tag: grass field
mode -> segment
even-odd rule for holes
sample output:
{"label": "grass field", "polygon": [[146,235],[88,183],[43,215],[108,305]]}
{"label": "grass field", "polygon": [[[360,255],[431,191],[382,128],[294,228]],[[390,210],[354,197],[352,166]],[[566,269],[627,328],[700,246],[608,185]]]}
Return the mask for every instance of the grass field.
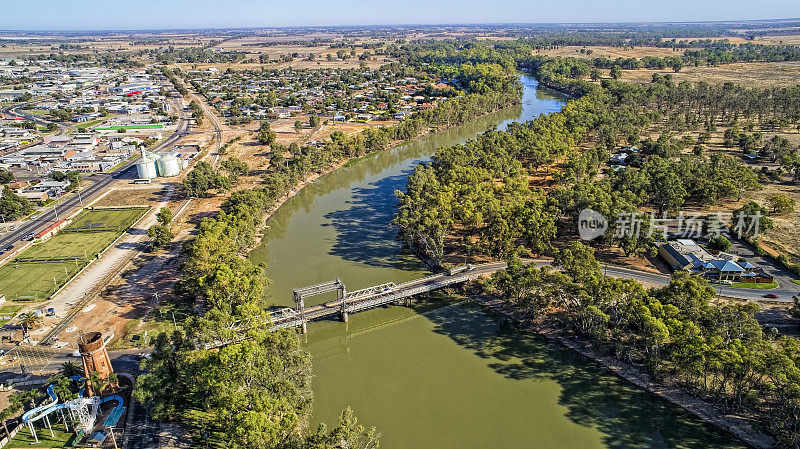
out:
{"label": "grass field", "polygon": [[4,324],[11,320],[17,313],[22,307],[22,305],[9,305],[11,304],[0,307],[0,325]]}
{"label": "grass field", "polygon": [[162,200],[167,190],[166,188],[153,186],[152,188],[122,189],[115,190],[96,201],[94,206],[109,206],[116,207],[144,205]]}
{"label": "grass field", "polygon": [[122,226],[127,228],[141,216],[147,209],[141,208],[114,208],[94,209],[86,211],[82,214],[74,219],[72,223],[64,230],[83,230],[101,227],[115,227]]}
{"label": "grass field", "polygon": [[46,115],[50,112],[49,111],[41,109],[23,109],[22,112],[29,114],[35,115],[39,115],[41,116]]}
{"label": "grass field", "polygon": [[86,211],[79,216],[67,227],[45,242],[33,246],[0,268],[0,294],[5,294],[8,300],[21,301],[31,300],[36,301],[46,300],[57,290],[68,281],[146,212],[147,208],[125,208],[123,209],[96,209]]}
{"label": "grass field", "polygon": [[77,128],[88,128],[99,124],[102,123],[102,120],[90,120],[92,121],[88,121],[80,123],[75,127]]}
{"label": "grass field", "polygon": [[637,70],[623,70],[622,80],[627,82],[644,83],[650,83],[653,73],[658,73],[662,75],[671,74],[676,83],[683,81],[697,82],[704,81],[713,84],[720,84],[726,82],[731,82],[752,87],[793,86],[800,83],[800,62],[755,62],[753,63],[741,63],[725,64],[711,67],[705,66],[686,66],[678,74],[670,70],[641,69]]}
{"label": "grass field", "polygon": [[[609,59],[624,58],[642,58],[648,56],[656,57],[679,56],[683,54],[683,50],[678,51],[674,51],[670,48],[652,47],[624,47],[602,46],[561,46],[557,48],[537,51],[534,53],[555,57],[591,58],[604,57]],[[586,50],[592,50],[587,54]],[[584,53],[579,52],[583,49]]]}
{"label": "grass field", "polygon": [[59,448],[64,447],[73,442],[74,436],[74,432],[69,431],[64,427],[63,423],[56,423],[51,421],[54,437],[51,437],[50,431],[40,422],[35,425],[36,432],[39,440],[38,445],[35,441],[28,428],[21,430],[4,448]]}

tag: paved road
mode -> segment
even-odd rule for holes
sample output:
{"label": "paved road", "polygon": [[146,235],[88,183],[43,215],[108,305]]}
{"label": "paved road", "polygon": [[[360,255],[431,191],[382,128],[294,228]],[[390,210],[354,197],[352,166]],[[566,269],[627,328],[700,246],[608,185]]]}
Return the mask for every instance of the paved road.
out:
{"label": "paved road", "polygon": [[[3,357],[4,364],[0,367],[0,371],[7,371],[20,372],[20,364],[25,366],[26,371],[37,374],[42,373],[51,374],[57,371],[65,362],[72,362],[80,365],[82,359],[75,355],[75,350],[64,348],[59,349],[25,345],[15,346],[6,346],[0,347],[7,353]],[[151,349],[129,349],[131,350],[109,351],[109,355],[113,366],[116,371],[139,374],[139,355],[144,352],[148,353]]]}
{"label": "paved road", "polygon": [[[345,315],[392,303],[407,297],[457,284],[502,270],[508,266],[505,262],[493,262],[476,265],[469,270],[452,273],[446,272],[397,285],[378,285],[359,292],[350,292],[346,297],[344,306]],[[272,325],[279,328],[305,326],[305,321],[312,321],[330,317],[341,313],[343,304],[340,300],[333,300],[326,303],[287,313],[282,312],[271,317]],[[734,298],[752,301],[766,300],[765,294],[775,295],[777,298],[768,298],[772,301],[791,301],[793,296],[800,292],[800,287],[784,290],[777,289],[771,290],[737,288],[720,285],[712,285],[719,295]],[[668,286],[671,280],[670,276],[609,265],[601,265],[604,274],[609,277],[634,280],[652,287]],[[526,261],[539,267],[550,266],[552,261],[540,259]],[[205,348],[215,347],[231,343],[222,341],[214,341]],[[246,323],[242,328],[247,328],[253,324]]]}
{"label": "paved road", "polygon": [[95,174],[84,177],[93,184],[81,190],[79,195],[72,195],[60,201],[51,208],[47,209],[39,215],[20,224],[17,230],[9,232],[0,237],[0,245],[4,246],[16,243],[28,234],[37,232],[56,220],[56,215],[60,218],[66,217],[73,208],[80,207],[81,203],[90,201],[104,191],[110,184],[119,179],[135,177],[135,169],[132,161],[109,174]]}
{"label": "paved road", "polygon": [[[73,354],[74,350],[23,346],[1,348],[9,351],[13,349],[24,352],[32,352],[22,357],[27,357],[26,367],[29,371],[54,370],[66,361],[79,361]],[[663,286],[669,283],[671,277],[663,275],[614,266],[603,265],[603,270],[606,275],[616,278],[632,279],[653,286]],[[117,370],[133,373],[138,373],[138,355],[149,350],[131,349],[133,350],[115,351],[110,352],[112,363]],[[714,289],[720,294],[729,297],[747,300],[756,300],[763,299],[766,290],[755,290],[735,288],[715,285]],[[503,269],[507,266],[504,261],[479,265],[469,273],[473,275],[486,275]],[[791,301],[792,297],[800,292],[800,288],[785,291],[780,288],[766,291],[779,295],[778,301]],[[550,265],[550,261],[542,260],[530,261],[540,267]],[[5,369],[10,369],[11,365],[8,365]]]}
{"label": "paved road", "polygon": [[[98,294],[114,279],[131,260],[147,248],[149,238],[144,231],[157,222],[157,213],[161,208],[166,207],[175,190],[171,185],[164,197],[138,222],[136,228],[142,232],[131,232],[122,236],[120,240],[106,251],[102,257],[95,261],[73,279],[47,302],[40,305],[41,309],[54,308],[56,315],[64,317],[53,326],[40,340],[39,345],[51,345],[63,330],[67,328],[86,306],[96,299]],[[155,264],[148,263],[138,269],[134,277],[127,280],[138,279],[137,285],[143,287],[136,298],[129,298],[130,305],[137,304],[139,299],[146,295],[144,287],[150,284],[142,279],[152,279],[153,273],[149,272]],[[89,317],[96,317],[89,312]],[[160,256],[153,260],[161,260]]]}
{"label": "paved road", "polygon": [[[800,286],[793,283],[787,285],[781,285],[776,289],[755,289],[737,288],[711,284],[711,285],[718,294],[726,297],[753,301],[758,300],[766,300],[764,295],[770,293],[777,295],[779,298],[769,299],[769,301],[791,302],[794,295],[800,294]],[[670,281],[670,276],[609,265],[601,265],[605,275],[616,278],[632,279],[651,286],[659,287],[668,285]],[[538,260],[533,262],[538,266],[550,265],[550,262]]]}
{"label": "paved road", "polygon": [[732,244],[731,248],[728,252],[738,255],[744,258],[749,262],[761,268],[775,280],[778,285],[778,289],[771,292],[782,291],[795,291],[800,288],[798,285],[793,282],[796,277],[786,269],[774,262],[771,258],[757,255],[752,247],[735,237],[731,237],[730,240]]}
{"label": "paved road", "polygon": [[[126,163],[109,174],[93,174],[85,177],[86,180],[92,181],[92,185],[81,190],[79,195],[73,195],[57,203],[54,208],[45,211],[36,217],[20,224],[17,230],[4,234],[0,239],[0,247],[14,244],[30,233],[36,233],[43,229],[51,223],[56,221],[56,215],[60,218],[69,215],[70,211],[80,206],[84,202],[88,202],[101,194],[114,182],[123,179],[136,179],[135,163],[138,158]],[[189,123],[187,116],[179,99],[175,99],[176,106],[179,112],[179,119],[177,128],[172,134],[157,144],[151,151],[160,151],[170,147],[176,143],[188,133]]]}
{"label": "paved road", "polygon": [[123,449],[150,449],[160,447],[160,440],[161,424],[152,420],[147,410],[137,402],[130,407],[132,415],[129,420],[123,439]]}
{"label": "paved road", "polygon": [[[765,300],[764,294],[775,294],[779,298],[769,299],[771,301],[791,302],[794,295],[800,294],[800,286],[793,283],[779,283],[779,287],[775,289],[754,289],[736,288],[718,285],[712,285],[719,295],[728,297],[747,300]],[[670,279],[669,276],[639,271],[626,268],[611,266],[604,266],[604,270],[607,275],[617,278],[627,278],[650,284],[657,286],[663,286],[668,284]]]}
{"label": "paved road", "polygon": [[10,106],[8,106],[2,109],[2,112],[8,115],[11,114],[22,117],[26,120],[37,124],[46,126],[52,123],[56,124],[58,130],[55,135],[61,135],[65,134],[72,129],[71,127],[58,122],[54,122],[46,119],[38,115],[27,113],[22,110],[23,106],[29,106],[39,102],[46,101],[46,99]]}

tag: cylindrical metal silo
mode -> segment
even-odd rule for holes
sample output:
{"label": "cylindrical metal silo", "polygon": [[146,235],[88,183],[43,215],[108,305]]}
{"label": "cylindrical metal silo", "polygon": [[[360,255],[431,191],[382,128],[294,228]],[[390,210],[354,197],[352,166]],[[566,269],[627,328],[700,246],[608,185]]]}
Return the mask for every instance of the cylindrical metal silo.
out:
{"label": "cylindrical metal silo", "polygon": [[160,157],[156,162],[158,170],[159,175],[163,177],[168,177],[177,176],[181,170],[181,166],[179,160],[174,156],[170,154],[167,154]]}
{"label": "cylindrical metal silo", "polygon": [[143,156],[140,160],[136,165],[137,172],[140,179],[152,179],[158,177],[156,162],[148,156]]}

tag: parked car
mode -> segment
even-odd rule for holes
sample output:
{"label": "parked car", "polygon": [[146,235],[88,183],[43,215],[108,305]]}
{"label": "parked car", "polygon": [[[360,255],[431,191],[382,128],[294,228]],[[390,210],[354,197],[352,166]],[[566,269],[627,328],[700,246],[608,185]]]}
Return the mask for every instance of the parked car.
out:
{"label": "parked car", "polygon": [[720,279],[719,284],[724,285],[733,285],[733,282],[728,280],[721,280]]}
{"label": "parked car", "polygon": [[31,232],[27,234],[26,235],[22,240],[29,241],[34,239],[35,233],[33,232]]}
{"label": "parked car", "polygon": [[2,250],[3,252],[7,252],[13,250],[13,245],[6,245]]}
{"label": "parked car", "polygon": [[763,296],[766,298],[772,298],[772,299],[780,297],[776,294],[772,293],[768,293]]}

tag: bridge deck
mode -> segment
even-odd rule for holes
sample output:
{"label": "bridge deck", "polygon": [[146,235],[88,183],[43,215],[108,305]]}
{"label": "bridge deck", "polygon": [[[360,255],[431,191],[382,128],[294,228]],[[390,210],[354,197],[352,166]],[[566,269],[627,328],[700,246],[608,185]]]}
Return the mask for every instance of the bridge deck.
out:
{"label": "bridge deck", "polygon": [[[275,329],[294,327],[302,327],[306,322],[324,319],[358,312],[394,303],[406,298],[468,281],[507,268],[505,262],[494,262],[474,266],[470,268],[464,267],[452,270],[448,273],[438,274],[396,285],[392,283],[383,284],[347,293],[342,304],[342,300],[336,300],[299,310],[285,308],[270,314],[270,328]],[[234,342],[246,338],[242,333],[253,326],[239,325],[234,329],[242,334],[241,338],[234,339]],[[216,342],[205,345],[207,348],[222,346],[233,342]],[[328,287],[328,283],[310,288]]]}

